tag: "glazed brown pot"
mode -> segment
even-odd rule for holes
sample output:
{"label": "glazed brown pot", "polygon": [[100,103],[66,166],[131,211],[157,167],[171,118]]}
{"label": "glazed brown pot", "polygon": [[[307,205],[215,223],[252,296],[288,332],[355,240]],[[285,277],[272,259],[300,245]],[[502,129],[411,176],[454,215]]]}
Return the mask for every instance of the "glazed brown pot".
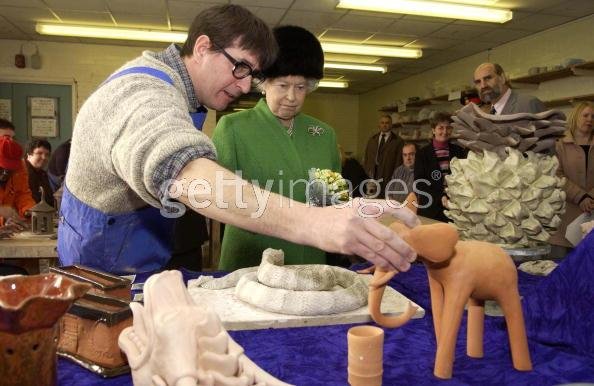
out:
{"label": "glazed brown pot", "polygon": [[91,286],[87,284],[76,282],[60,275],[52,274],[30,276],[8,276],[0,279],[0,374],[1,384],[7,386],[52,386],[56,384],[56,355],[58,331],[57,322],[75,300],[81,297]]}

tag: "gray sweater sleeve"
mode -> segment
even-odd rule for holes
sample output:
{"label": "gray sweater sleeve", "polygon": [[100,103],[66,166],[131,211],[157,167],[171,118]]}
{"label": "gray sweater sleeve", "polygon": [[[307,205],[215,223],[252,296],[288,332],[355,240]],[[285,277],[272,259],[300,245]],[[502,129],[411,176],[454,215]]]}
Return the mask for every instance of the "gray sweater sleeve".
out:
{"label": "gray sweater sleeve", "polygon": [[184,167],[190,162],[199,158],[207,158],[212,160],[216,160],[216,155],[210,146],[200,145],[196,147],[189,147],[181,150],[173,154],[156,168],[153,177],[153,188],[162,203],[166,195],[168,186],[167,182],[172,179],[175,179]]}

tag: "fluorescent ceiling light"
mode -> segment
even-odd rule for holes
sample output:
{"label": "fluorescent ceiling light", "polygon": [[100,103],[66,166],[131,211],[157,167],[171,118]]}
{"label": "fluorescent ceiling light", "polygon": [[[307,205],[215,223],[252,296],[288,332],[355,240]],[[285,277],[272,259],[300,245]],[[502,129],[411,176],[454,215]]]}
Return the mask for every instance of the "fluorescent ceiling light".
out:
{"label": "fluorescent ceiling light", "polygon": [[438,0],[438,1],[455,3],[459,3],[472,4],[482,6],[489,5],[493,5],[499,0]]}
{"label": "fluorescent ceiling light", "polygon": [[358,64],[344,63],[324,62],[324,68],[337,69],[357,70],[364,71],[373,71],[377,72],[386,73],[388,67],[380,65],[368,65]]}
{"label": "fluorescent ceiling light", "polygon": [[363,64],[371,64],[375,63],[381,59],[380,57],[376,56],[352,55],[344,54],[326,53],[328,52],[324,53],[325,60],[329,61],[340,62],[356,63]]}
{"label": "fluorescent ceiling light", "polygon": [[58,24],[36,23],[36,30],[39,34],[65,36],[128,40],[149,41],[174,43],[181,43],[185,42],[187,36],[186,32],[165,31],[145,29],[119,28]]}
{"label": "fluorescent ceiling light", "polygon": [[348,88],[348,82],[344,81],[339,81],[321,80],[318,85],[318,87],[335,88]]}
{"label": "fluorescent ceiling light", "polygon": [[470,20],[490,22],[503,23],[512,19],[512,11],[505,9],[491,8],[468,5],[430,1],[408,0],[392,0],[388,1],[376,0],[340,0],[336,8],[341,8],[372,11],[426,16]]}
{"label": "fluorescent ceiling light", "polygon": [[418,58],[422,56],[422,50],[418,49],[395,47],[391,46],[371,45],[359,44],[333,43],[327,42],[321,42],[322,47],[325,52],[349,54],[362,55],[371,55],[389,57],[414,58]]}
{"label": "fluorescent ceiling light", "polygon": [[[184,43],[187,37],[187,32],[182,32],[146,29],[121,28],[60,24],[36,23],[36,30],[39,34],[48,35],[80,37],[144,41],[150,41],[172,43]],[[346,44],[338,43],[322,43],[324,51],[331,53],[396,57],[417,58],[423,54],[420,49],[403,48],[387,46]]]}

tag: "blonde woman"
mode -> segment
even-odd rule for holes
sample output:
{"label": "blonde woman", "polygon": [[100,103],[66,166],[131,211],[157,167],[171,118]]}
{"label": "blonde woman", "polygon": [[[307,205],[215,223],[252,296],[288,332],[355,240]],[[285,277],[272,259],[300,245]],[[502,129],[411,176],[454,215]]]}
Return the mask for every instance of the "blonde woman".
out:
{"label": "blonde woman", "polygon": [[570,113],[567,120],[567,130],[564,137],[557,142],[556,149],[559,164],[558,175],[568,178],[564,189],[567,195],[566,202],[566,212],[562,218],[563,222],[555,235],[551,238],[550,243],[557,246],[572,247],[565,237],[566,226],[582,213],[594,211],[594,135],[593,131],[594,111],[594,104],[590,102],[580,102]]}

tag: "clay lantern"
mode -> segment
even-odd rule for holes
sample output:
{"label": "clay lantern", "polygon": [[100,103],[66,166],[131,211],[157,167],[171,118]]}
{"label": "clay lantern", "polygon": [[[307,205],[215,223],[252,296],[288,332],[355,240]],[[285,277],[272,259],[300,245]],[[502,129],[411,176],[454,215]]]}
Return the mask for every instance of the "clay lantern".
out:
{"label": "clay lantern", "polygon": [[46,274],[31,276],[7,276],[0,279],[0,345],[3,355],[0,364],[0,383],[5,386],[53,386],[57,384],[57,363],[58,321],[76,299],[80,298],[90,288],[89,284],[77,282],[57,274]]}
{"label": "clay lantern", "polygon": [[31,223],[32,233],[37,234],[45,234],[50,235],[54,233],[53,226],[53,218],[55,210],[52,206],[48,205],[45,201],[45,194],[44,189],[40,187],[41,194],[41,198],[39,202],[29,210],[31,214]]}

